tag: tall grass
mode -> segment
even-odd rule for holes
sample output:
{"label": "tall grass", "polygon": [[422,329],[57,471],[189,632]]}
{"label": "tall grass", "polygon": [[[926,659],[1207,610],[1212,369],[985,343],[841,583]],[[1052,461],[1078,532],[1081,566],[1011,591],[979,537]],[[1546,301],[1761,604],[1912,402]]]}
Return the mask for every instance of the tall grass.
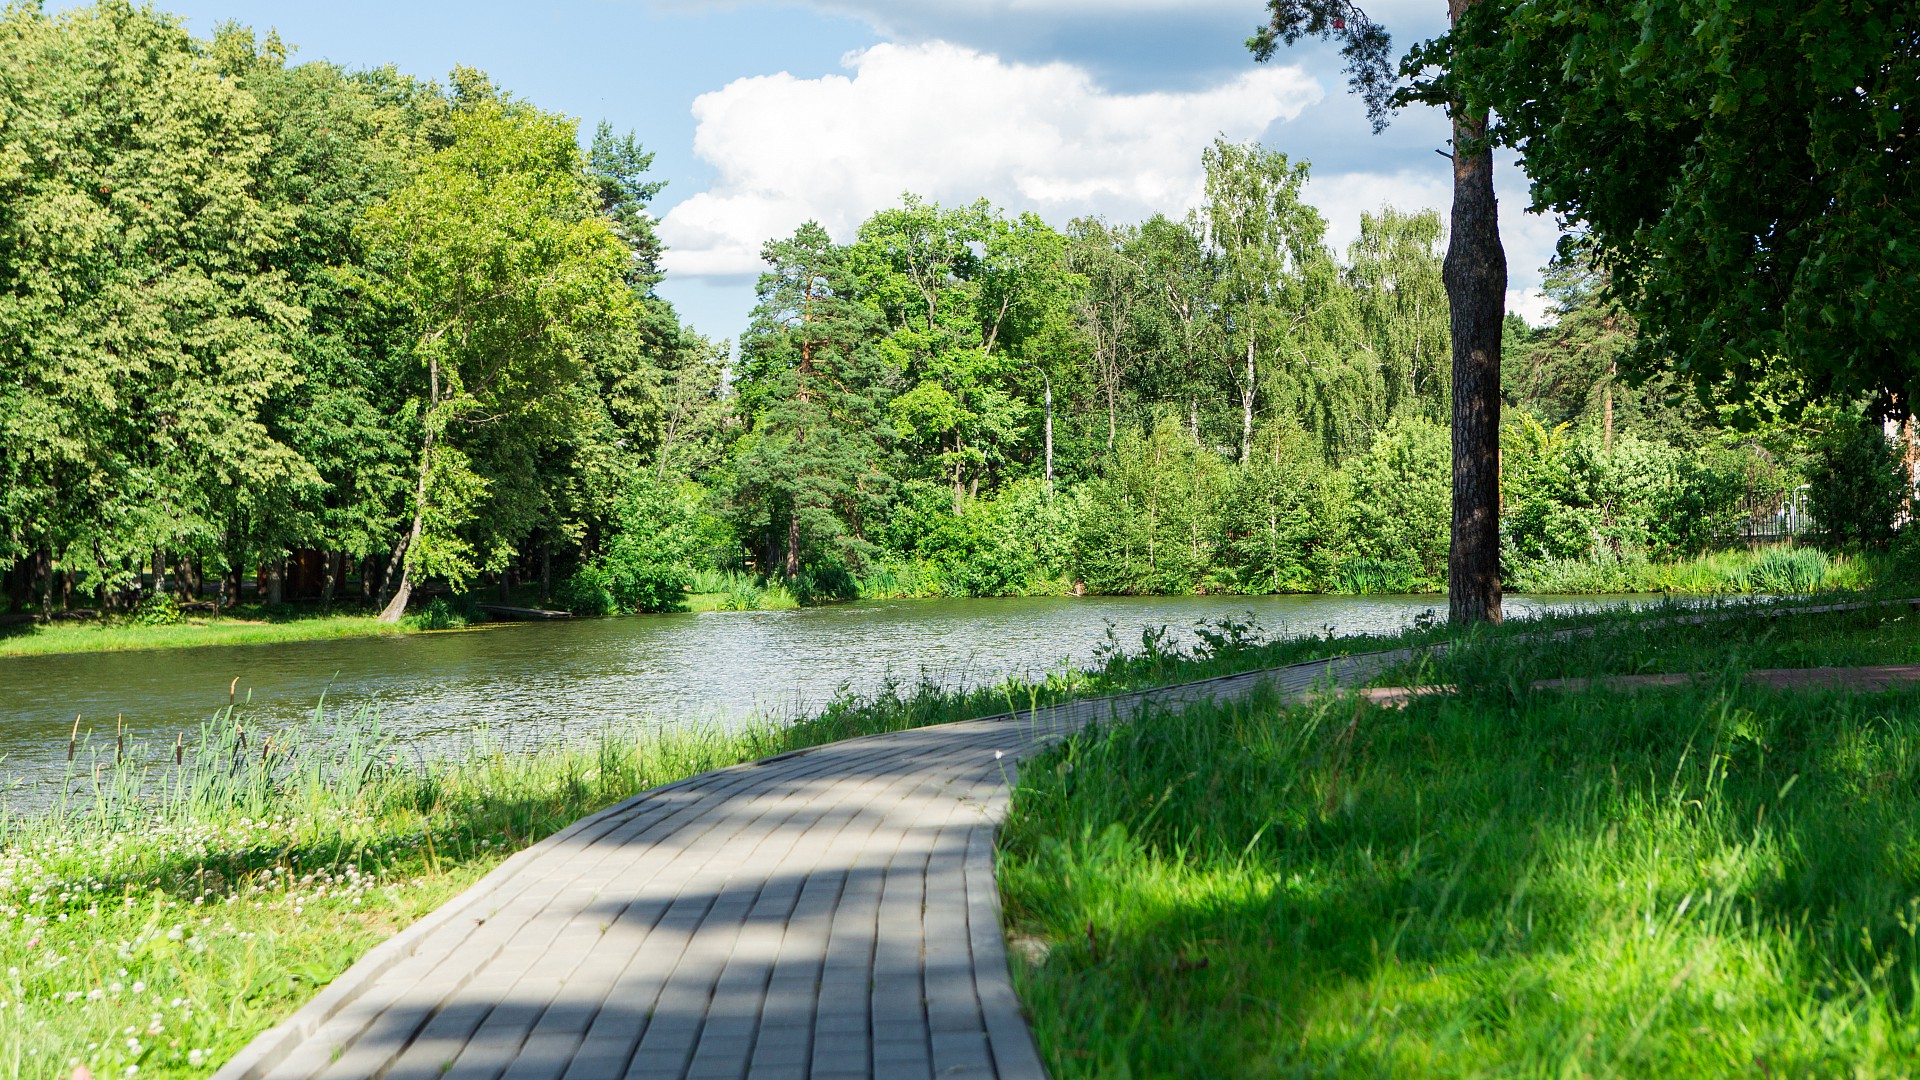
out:
{"label": "tall grass", "polygon": [[[1920,1052],[1920,858],[1920,693],[1788,695],[1748,688],[1737,679],[1746,661],[1721,646],[1732,639],[1755,659],[1795,651],[1783,639],[1837,633],[1844,658],[1913,656],[1920,629],[1898,615],[1771,631],[1763,624],[1662,629],[1646,638],[1640,660],[1727,676],[1698,688],[1636,693],[1531,691],[1507,677],[1541,666],[1519,642],[1462,653],[1492,666],[1462,694],[1387,711],[1350,699],[1198,709],[1090,732],[1022,768],[999,863],[1021,994],[1053,1076],[1614,1075],[1618,1076],[1907,1075]],[[1633,663],[1604,649],[1634,643],[1625,629],[1609,642],[1567,643],[1549,666],[1594,672]]]}
{"label": "tall grass", "polygon": [[1642,555],[1605,552],[1581,559],[1561,560],[1549,559],[1509,568],[1506,584],[1513,591],[1548,594],[1585,594],[1653,592],[1699,595],[1721,595],[1755,593],[1790,595],[1870,588],[1883,574],[1874,559],[1856,555],[1827,553],[1808,547],[1770,547],[1712,552],[1677,561],[1655,562]]}
{"label": "tall grass", "polygon": [[695,571],[689,589],[688,606],[693,611],[795,610],[801,605],[799,599],[784,582],[734,571],[708,570]]}

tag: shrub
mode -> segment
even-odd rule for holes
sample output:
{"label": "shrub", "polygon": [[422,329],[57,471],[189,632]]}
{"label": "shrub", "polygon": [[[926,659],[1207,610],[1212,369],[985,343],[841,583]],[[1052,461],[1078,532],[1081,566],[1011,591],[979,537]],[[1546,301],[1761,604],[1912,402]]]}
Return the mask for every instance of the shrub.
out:
{"label": "shrub", "polygon": [[1893,537],[1895,521],[1912,499],[1911,483],[1899,448],[1874,422],[1858,421],[1843,424],[1823,440],[1810,477],[1809,509],[1816,523],[1836,543],[1873,547],[1885,546]]}
{"label": "shrub", "polygon": [[1370,452],[1354,464],[1352,471],[1351,538],[1355,555],[1393,569],[1390,579],[1417,588],[1433,587],[1445,582],[1451,510],[1450,447],[1447,429],[1427,421],[1394,420],[1376,440]]}
{"label": "shrub", "polygon": [[183,617],[179,607],[171,595],[161,592],[153,592],[144,598],[128,619],[135,626],[150,627],[179,625]]}
{"label": "shrub", "polygon": [[680,610],[693,579],[690,562],[706,539],[701,528],[700,489],[692,485],[674,486],[660,483],[647,473],[637,474],[616,507],[616,527],[604,551],[581,567],[561,589],[562,602],[577,614],[615,614]]}
{"label": "shrub", "polygon": [[1082,487],[1075,542],[1075,563],[1083,579],[1096,592],[1122,594],[1186,593],[1200,585],[1210,571],[1219,530],[1217,514],[1221,496],[1230,478],[1227,464],[1215,453],[1199,446],[1176,418],[1163,418],[1149,437],[1123,436],[1097,478]]}

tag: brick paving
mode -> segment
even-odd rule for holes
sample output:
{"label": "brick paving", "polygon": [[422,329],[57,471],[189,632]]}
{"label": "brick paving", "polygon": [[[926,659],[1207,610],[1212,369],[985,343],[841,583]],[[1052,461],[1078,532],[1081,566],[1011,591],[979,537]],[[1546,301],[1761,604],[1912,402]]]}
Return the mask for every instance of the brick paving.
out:
{"label": "brick paving", "polygon": [[262,1035],[218,1073],[218,1080],[523,1080],[941,1078],[1043,1078],[1044,1072],[1011,986],[993,871],[994,838],[1017,762],[1092,721],[1206,700],[1241,698],[1264,686],[1294,698],[1322,685],[1356,683],[1412,655],[1403,651],[1317,662],[1021,713],[855,739],[703,775],[638,795],[516,855],[461,896],[368,954],[288,1021]]}

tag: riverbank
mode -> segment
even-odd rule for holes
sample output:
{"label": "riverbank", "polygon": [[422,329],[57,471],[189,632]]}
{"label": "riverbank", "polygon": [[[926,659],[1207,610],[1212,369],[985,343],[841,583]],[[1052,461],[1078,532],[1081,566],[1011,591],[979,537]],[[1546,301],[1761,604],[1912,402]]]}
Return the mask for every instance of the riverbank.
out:
{"label": "riverbank", "polygon": [[[1205,708],[1085,734],[1021,770],[999,870],[1021,994],[1052,1075],[1534,1074],[1714,1075],[1903,1074],[1920,1045],[1909,1016],[1920,967],[1914,900],[1920,877],[1903,855],[1920,823],[1912,763],[1920,760],[1920,693],[1777,692],[1746,685],[1740,674],[1756,668],[1913,662],[1920,657],[1920,625],[1903,609],[1650,627],[1618,619],[1564,640],[1479,640],[1380,680],[1460,688],[1387,710],[1347,696],[1298,707]],[[1657,671],[1711,671],[1706,685],[1622,692],[1526,690],[1533,680]]]}
{"label": "riverbank", "polygon": [[255,725],[243,705],[182,742],[180,771],[144,775],[107,741],[96,763],[82,750],[75,795],[53,817],[11,818],[0,829],[0,968],[12,972],[0,987],[0,1065],[11,1075],[66,1080],[75,1061],[101,1076],[201,1077],[313,994],[372,946],[467,887],[514,851],[637,791],[710,770],[851,737],[1415,641],[1434,641],[1442,631],[1432,627],[1380,638],[1253,640],[1244,626],[1212,627],[1194,650],[1158,647],[1153,638],[1095,668],[963,692],[922,686],[865,699],[845,699],[796,724],[761,723],[737,729],[635,727],[610,731],[591,743],[526,752],[477,737],[467,752],[424,762],[394,751],[368,714],[321,716],[298,728],[274,731]]}
{"label": "riverbank", "polygon": [[397,623],[380,623],[373,614],[312,613],[245,606],[219,616],[181,615],[175,623],[143,626],[129,619],[19,623],[0,627],[0,657],[68,654],[264,644],[391,636],[468,627],[468,620],[443,605],[409,615]]}
{"label": "riverbank", "polygon": [[[0,1062],[13,1074],[64,1080],[76,1059],[97,1075],[201,1076],[298,1005],[370,947],[477,880],[508,854],[638,790],[717,768],[843,738],[1354,652],[1441,640],[1446,628],[1431,625],[1388,636],[1255,641],[1243,625],[1209,626],[1192,649],[1171,648],[1156,635],[1094,667],[963,692],[920,686],[860,700],[844,699],[796,724],[766,722],[728,731],[697,727],[617,729],[585,744],[528,752],[477,737],[466,753],[427,760],[396,752],[364,713],[276,731],[251,722],[245,705],[182,743],[183,769],[160,789],[126,762],[142,760],[135,747],[117,767],[110,742],[96,764],[82,750],[79,776],[96,775],[56,816],[8,820],[0,832],[0,967],[15,971],[0,987]],[[1642,616],[1586,613],[1491,631],[1489,642],[1560,624],[1629,622]],[[338,729],[322,749],[322,725]]]}
{"label": "riverbank", "polygon": [[0,657],[183,648],[217,645],[244,645],[416,633],[419,628],[406,623],[382,625],[371,615],[318,615],[271,621],[248,617],[184,618],[174,625],[142,626],[121,622],[62,622],[47,624],[17,624],[0,636]]}

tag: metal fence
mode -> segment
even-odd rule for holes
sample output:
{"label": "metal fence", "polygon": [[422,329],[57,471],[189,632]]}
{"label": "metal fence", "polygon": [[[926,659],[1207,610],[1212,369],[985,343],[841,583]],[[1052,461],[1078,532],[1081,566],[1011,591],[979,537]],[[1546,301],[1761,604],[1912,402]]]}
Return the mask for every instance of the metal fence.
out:
{"label": "metal fence", "polygon": [[1809,485],[1802,485],[1792,489],[1768,495],[1751,495],[1745,500],[1744,513],[1738,524],[1738,538],[1750,543],[1789,540],[1812,536],[1816,531],[1808,510]]}

